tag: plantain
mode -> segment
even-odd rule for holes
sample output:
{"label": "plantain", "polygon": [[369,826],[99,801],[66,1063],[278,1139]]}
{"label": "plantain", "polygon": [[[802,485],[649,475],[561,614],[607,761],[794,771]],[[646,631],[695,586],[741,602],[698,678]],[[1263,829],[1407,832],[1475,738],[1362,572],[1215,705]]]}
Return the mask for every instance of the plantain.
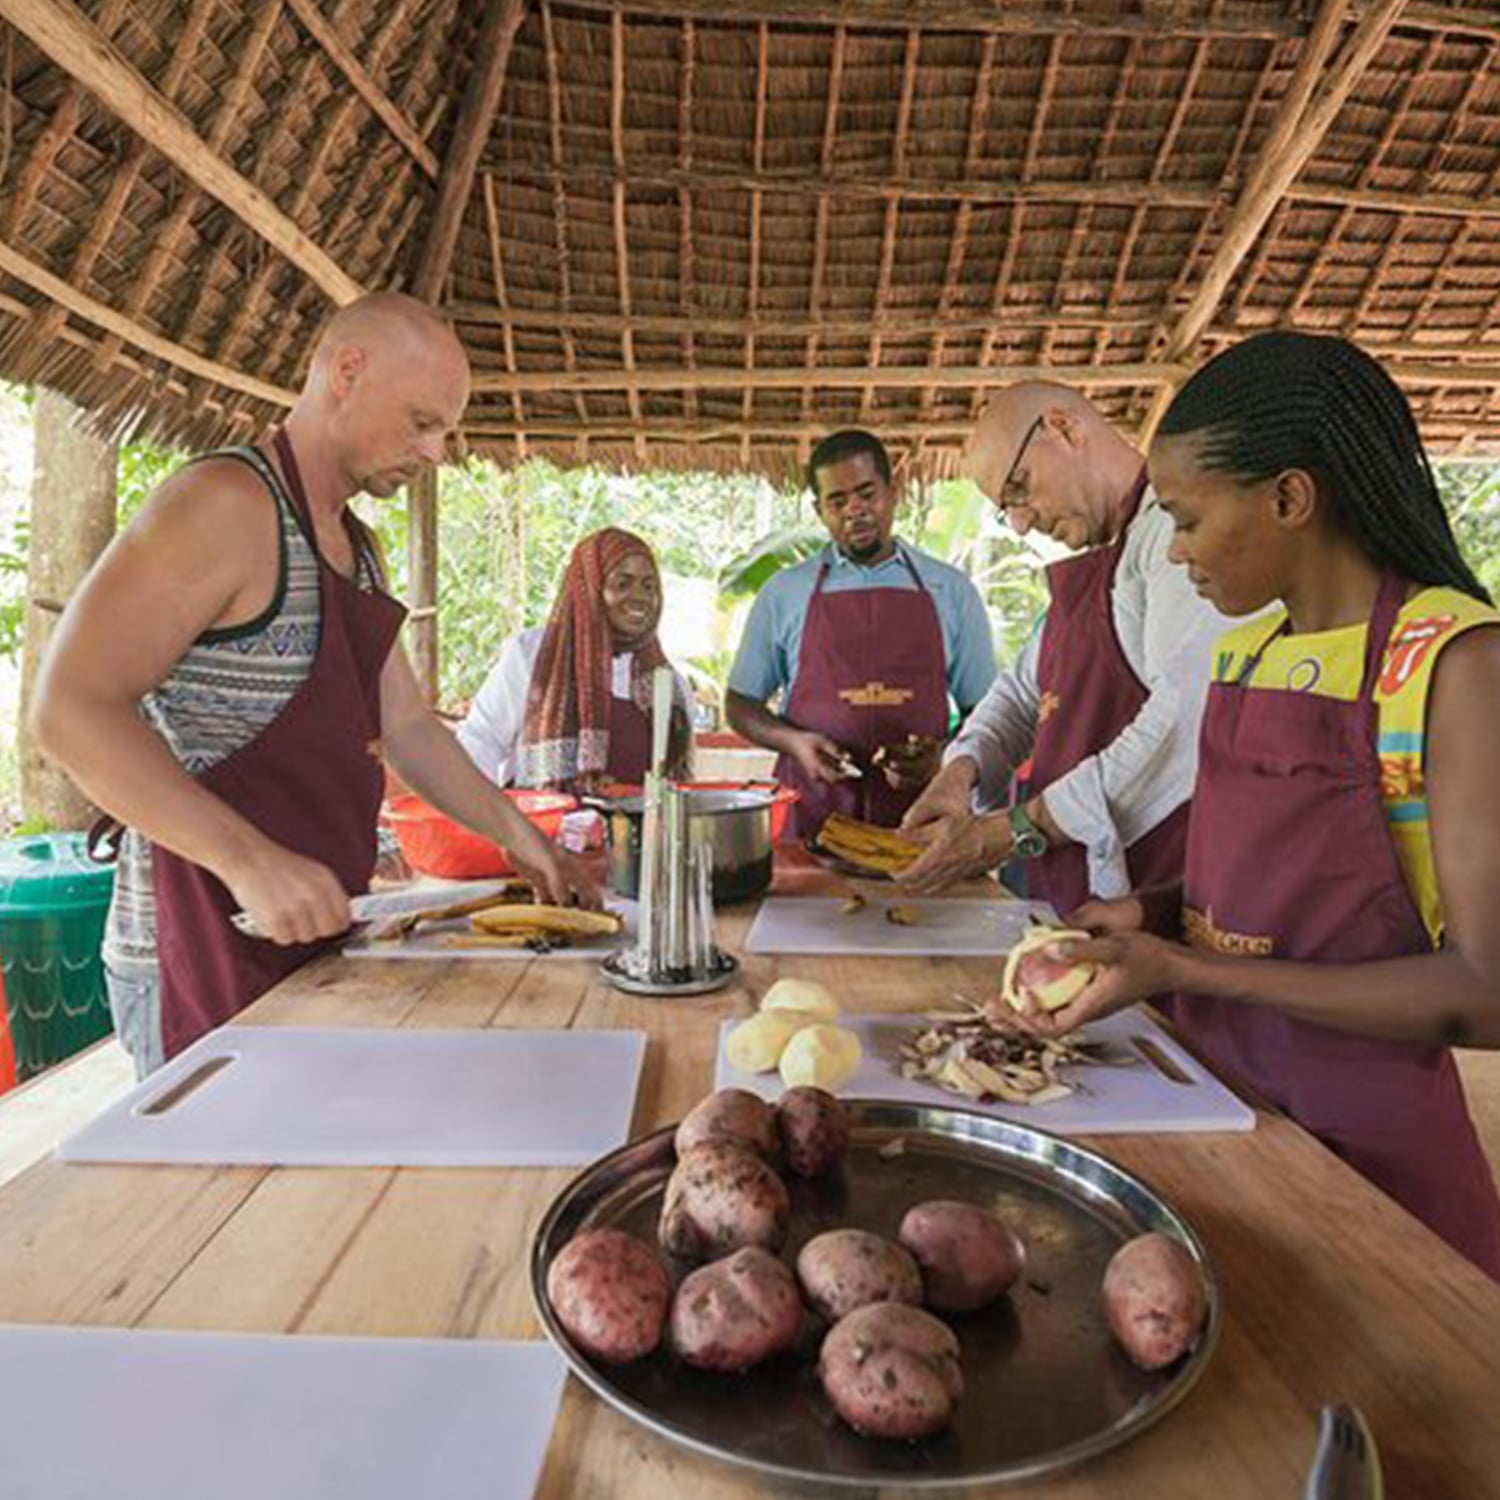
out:
{"label": "plantain", "polygon": [[539,939],[560,946],[576,940],[612,935],[622,930],[624,920],[618,913],[530,903],[501,903],[472,914],[471,922],[476,931],[499,936]]}
{"label": "plantain", "polygon": [[909,866],[922,853],[922,846],[889,830],[835,813],[827,818],[818,832],[815,843],[817,848],[854,866],[884,874],[895,874]]}

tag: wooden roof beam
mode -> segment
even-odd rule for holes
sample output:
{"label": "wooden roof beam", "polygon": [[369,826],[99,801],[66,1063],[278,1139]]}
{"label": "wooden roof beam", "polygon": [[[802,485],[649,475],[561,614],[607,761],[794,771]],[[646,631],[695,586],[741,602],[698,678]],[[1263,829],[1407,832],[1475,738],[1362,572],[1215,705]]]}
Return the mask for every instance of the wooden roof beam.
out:
{"label": "wooden roof beam", "polygon": [[[744,367],[748,372],[755,367],[757,320],[759,302],[763,223],[762,192],[753,189],[750,196],[749,247],[747,273]],[[752,156],[752,168],[758,175],[764,171],[765,147],[768,101],[769,49],[769,26],[763,22],[757,27],[757,64]],[[747,423],[753,416],[754,389],[746,388],[742,400],[742,416]],[[749,436],[745,435],[741,449],[741,461],[748,467],[750,460]]]}
{"label": "wooden roof beam", "polygon": [[[951,179],[903,178],[867,174],[747,172],[733,169],[633,168],[622,175],[627,192],[737,192],[778,195],[815,195],[855,199],[931,201],[974,205],[1020,203],[1086,204],[1098,207],[1212,209],[1229,201],[1234,184],[1221,181],[1179,182],[1064,180],[989,180],[973,176]],[[1441,217],[1500,219],[1500,204],[1476,196],[1374,188],[1305,181],[1288,184],[1282,195],[1285,199],[1396,214],[1423,213]],[[556,182],[556,172],[535,162],[505,161],[489,166],[498,181],[550,190]],[[612,191],[621,174],[602,164],[580,163],[568,167],[569,187],[594,187]]]}
{"label": "wooden roof beam", "polygon": [[[998,4],[991,0],[739,0],[731,7],[718,0],[630,0],[629,10],[641,17],[692,18],[717,24],[758,22],[797,27],[846,25],[866,30],[912,28],[1004,35],[1057,35],[1067,37],[1134,36],[1153,38],[1293,39],[1309,35],[1309,27],[1292,8],[1273,15],[1223,15],[1212,3],[1153,5],[1133,14],[1118,6],[1112,15],[1106,12],[1071,13],[1060,8]],[[1452,6],[1441,3],[1411,4],[1398,22],[1403,30],[1490,39],[1500,38],[1500,19],[1493,10]],[[617,0],[569,0],[571,9],[607,11]],[[1380,0],[1361,0],[1354,14],[1362,17],[1378,9]]]}
{"label": "wooden roof beam", "polygon": [[439,176],[439,161],[414,126],[378,84],[343,38],[334,22],[322,12],[314,0],[286,0],[287,7],[293,12],[304,29],[394,138],[431,179]]}
{"label": "wooden roof beam", "polygon": [[761,368],[753,371],[726,367],[706,368],[691,372],[675,368],[644,368],[631,373],[610,369],[477,373],[472,384],[474,395],[507,395],[513,392],[626,391],[632,387],[641,392],[680,392],[691,384],[700,391],[736,391],[748,389],[860,388],[868,384],[887,389],[911,390],[925,383],[940,387],[968,389],[996,386],[1033,378],[1065,378],[1079,384],[1109,387],[1167,383],[1187,375],[1187,366],[1160,362],[1057,368],[1037,364],[984,366],[887,366],[873,370],[865,366]]}
{"label": "wooden roof beam", "polygon": [[204,143],[184,114],[168,102],[71,0],[0,0],[0,15],[187,176],[226,207],[341,305],[360,295],[362,288],[260,189]]}
{"label": "wooden roof beam", "polygon": [[[613,190],[612,219],[619,309],[625,324],[620,335],[622,363],[627,374],[633,373],[636,367],[633,330],[631,326],[632,301],[625,188],[623,178],[625,167],[624,121],[625,95],[625,26],[623,12],[617,8],[611,14],[611,76],[610,109],[612,157],[617,175]],[[643,416],[639,393],[632,386],[627,393],[633,422],[640,424]],[[644,461],[646,454],[644,440],[637,439],[636,456]]]}
{"label": "wooden roof beam", "polygon": [[432,224],[413,274],[413,292],[431,303],[440,300],[482,153],[488,141],[504,87],[513,41],[525,15],[525,0],[489,0],[475,48],[475,57],[442,171]]}
{"label": "wooden roof beam", "polygon": [[166,362],[187,373],[281,406],[290,407],[295,394],[241,373],[159,335],[74,288],[8,244],[0,240],[0,270],[17,278],[64,308],[136,348]]}
{"label": "wooden roof beam", "polygon": [[[806,314],[789,317],[647,314],[634,312],[630,322],[637,334],[678,338],[690,332],[702,336],[790,340],[807,337],[812,331],[829,338],[864,338],[870,331],[870,317],[821,317],[813,327]],[[502,308],[486,302],[456,300],[443,305],[444,314],[459,323],[535,330],[618,336],[626,322],[618,313],[587,313],[562,309]],[[1112,313],[1106,309],[1038,313],[1012,308],[1006,314],[1007,327],[1087,331],[1111,324],[1124,328],[1148,327],[1157,321],[1154,312]],[[994,330],[992,315],[973,313],[891,314],[881,322],[885,339],[977,335]]]}
{"label": "wooden roof beam", "polygon": [[[1163,355],[1167,363],[1182,361],[1194,347],[1213,318],[1233,276],[1254,247],[1273,212],[1300,171],[1313,156],[1355,86],[1383,44],[1406,0],[1376,0],[1340,50],[1332,71],[1324,75],[1347,16],[1347,0],[1324,0],[1273,124],[1192,299],[1166,338]],[[1160,391],[1143,427],[1142,438],[1148,442],[1170,401],[1171,392]]]}

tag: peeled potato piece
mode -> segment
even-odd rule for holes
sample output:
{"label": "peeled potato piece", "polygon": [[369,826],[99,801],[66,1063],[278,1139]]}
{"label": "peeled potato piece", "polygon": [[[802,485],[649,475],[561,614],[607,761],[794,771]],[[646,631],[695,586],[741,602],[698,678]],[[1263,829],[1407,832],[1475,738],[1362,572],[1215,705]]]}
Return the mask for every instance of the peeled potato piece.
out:
{"label": "peeled potato piece", "polygon": [[858,1037],[852,1032],[832,1025],[816,1024],[801,1028],[792,1036],[781,1056],[779,1068],[783,1081],[789,1086],[810,1085],[833,1093],[854,1074],[862,1060],[862,1050]]}
{"label": "peeled potato piece", "polygon": [[773,1010],[757,1013],[733,1029],[726,1040],[726,1055],[731,1066],[746,1072],[766,1072],[775,1070],[787,1044],[798,1030],[812,1023],[813,1018],[796,1011]]}
{"label": "peeled potato piece", "polygon": [[840,1006],[826,986],[816,981],[791,978],[776,981],[761,1000],[760,1007],[761,1012],[791,1011],[813,1020],[835,1022],[841,1013]]}
{"label": "peeled potato piece", "polygon": [[1029,1002],[1047,1011],[1057,1010],[1071,1003],[1095,977],[1099,966],[1091,962],[1068,963],[1048,956],[1044,950],[1055,943],[1071,940],[1088,941],[1091,935],[1080,930],[1037,927],[1022,937],[1008,954],[1003,972],[1001,997],[1014,1009],[1021,1013],[1029,1008]]}

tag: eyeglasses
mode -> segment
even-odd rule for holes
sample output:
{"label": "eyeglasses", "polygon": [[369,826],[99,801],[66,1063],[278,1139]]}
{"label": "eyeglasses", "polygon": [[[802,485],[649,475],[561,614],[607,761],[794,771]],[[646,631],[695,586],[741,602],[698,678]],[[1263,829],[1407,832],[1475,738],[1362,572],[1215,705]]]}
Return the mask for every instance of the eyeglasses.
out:
{"label": "eyeglasses", "polygon": [[1029,484],[1017,479],[1017,474],[1033,437],[1045,422],[1045,414],[1040,414],[1027,429],[1016,455],[999,488],[997,499],[1001,510],[1016,509],[1029,503]]}

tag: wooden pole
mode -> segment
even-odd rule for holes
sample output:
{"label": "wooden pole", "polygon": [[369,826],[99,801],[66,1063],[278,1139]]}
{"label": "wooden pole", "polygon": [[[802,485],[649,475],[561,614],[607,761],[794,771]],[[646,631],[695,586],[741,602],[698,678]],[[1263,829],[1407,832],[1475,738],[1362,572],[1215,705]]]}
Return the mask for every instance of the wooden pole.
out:
{"label": "wooden pole", "polygon": [[87,828],[95,809],[60,768],[43,756],[30,737],[26,725],[40,667],[63,606],[114,534],[116,519],[116,447],[91,436],[78,424],[83,413],[64,397],[39,388],[36,401],[34,461],[27,566],[27,606],[24,629],[18,746],[23,816],[28,820],[40,819],[57,829]]}
{"label": "wooden pole", "polygon": [[[433,304],[441,303],[462,222],[470,201],[479,160],[488,141],[502,93],[514,39],[524,17],[526,0],[489,0],[475,49],[475,58],[441,175],[432,224],[413,273],[413,293]],[[410,629],[414,670],[429,701],[436,703],[439,685],[439,654],[437,610],[437,474],[429,469],[410,488],[408,544],[409,591],[413,612]]]}

